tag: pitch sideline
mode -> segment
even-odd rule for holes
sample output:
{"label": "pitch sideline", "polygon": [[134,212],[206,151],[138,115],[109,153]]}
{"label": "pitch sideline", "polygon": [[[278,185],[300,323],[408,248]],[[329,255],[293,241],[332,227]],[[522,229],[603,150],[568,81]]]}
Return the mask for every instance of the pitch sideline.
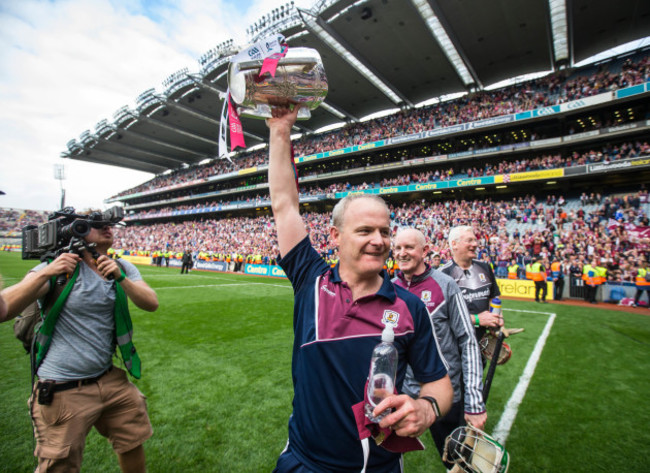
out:
{"label": "pitch sideline", "polygon": [[544,314],[550,316],[541,335],[538,339],[519,381],[506,405],[499,421],[493,431],[492,436],[501,443],[505,444],[517,415],[519,407],[524,397],[537,365],[553,324],[556,317],[556,313],[522,310],[508,309],[512,311],[531,313]]}
{"label": "pitch sideline", "polygon": [[210,284],[204,285],[182,286],[158,287],[154,288],[155,291],[166,289],[190,289],[195,288],[218,287],[241,286],[257,285],[277,287],[288,288],[293,288],[289,285],[269,284],[265,283],[261,283],[241,282],[242,283],[222,284]]}

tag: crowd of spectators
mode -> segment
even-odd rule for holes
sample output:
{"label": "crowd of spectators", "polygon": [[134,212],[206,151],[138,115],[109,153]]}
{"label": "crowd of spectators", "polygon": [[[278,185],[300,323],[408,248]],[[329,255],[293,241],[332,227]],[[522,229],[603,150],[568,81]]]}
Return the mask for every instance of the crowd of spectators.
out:
{"label": "crowd of spectators", "polygon": [[9,236],[21,235],[21,229],[28,225],[38,225],[43,223],[47,220],[48,212],[42,211],[5,208],[0,208],[0,235]]}
{"label": "crowd of spectators", "polygon": [[[535,255],[550,260],[557,259],[582,265],[597,257],[608,270],[612,281],[634,281],[638,261],[650,257],[650,227],[648,211],[650,201],[647,189],[643,188],[639,192],[605,196],[595,193],[585,193],[573,199],[573,206],[562,196],[550,194],[543,201],[529,195],[508,200],[451,200],[433,203],[424,201],[390,205],[394,234],[401,227],[418,227],[425,233],[433,254],[439,254],[444,262],[450,258],[447,239],[451,226],[472,225],[479,240],[480,258],[491,261],[498,275],[504,277],[505,267],[513,260]],[[149,254],[154,251],[181,252],[187,250],[217,254],[262,255],[265,260],[274,260],[278,254],[276,226],[270,215],[252,218],[202,219],[191,221],[120,227],[116,227],[114,249]],[[312,241],[324,257],[336,260],[337,250],[329,238],[330,214],[309,212],[303,215]],[[1,228],[7,232],[16,232],[26,224],[42,224],[47,218],[46,212],[0,209]]]}
{"label": "crowd of spectators", "polygon": [[[434,182],[463,178],[469,178],[561,168],[596,163],[605,163],[618,160],[650,155],[650,143],[637,141],[618,144],[607,144],[582,152],[574,151],[564,158],[561,154],[547,154],[537,157],[517,159],[513,161],[504,160],[497,163],[484,162],[482,166],[473,165],[468,166],[466,161],[454,166],[404,174],[400,174],[375,181],[352,184],[348,181],[333,183],[329,185],[307,184],[300,185],[300,195],[307,196],[329,194],[340,192],[364,190],[373,188]],[[214,200],[207,203],[199,203],[153,208],[133,213],[128,217],[132,220],[145,217],[158,217],[172,215],[173,210],[182,210],[199,209],[245,203],[257,205],[268,202],[268,193],[258,193],[233,198],[233,200]]]}
{"label": "crowd of spectators", "polygon": [[[465,201],[453,200],[435,203],[424,201],[391,205],[393,228],[394,233],[401,227],[418,227],[424,232],[430,244],[432,254],[438,253],[444,261],[450,258],[447,240],[450,228],[459,225],[472,225],[479,239],[481,258],[489,258],[500,275],[511,260],[533,255],[548,258],[573,259],[584,264],[596,255],[609,270],[613,281],[634,281],[635,261],[650,251],[650,238],[636,236],[636,230],[648,231],[648,191],[644,189],[638,192],[617,196],[602,196],[596,193],[584,194],[574,200],[581,205],[568,206],[564,196],[549,195],[543,202],[532,196],[519,197],[511,200],[494,201],[490,199]],[[271,217],[262,216],[254,218],[239,217],[218,220],[208,219],[189,222],[131,226],[117,230],[115,248],[133,251],[181,251],[188,248],[209,253],[252,255],[257,253],[274,259],[278,254],[275,226]],[[304,217],[312,242],[324,257],[336,259],[336,250],[329,238],[330,215],[326,213],[306,213]]]}
{"label": "crowd of spectators", "polygon": [[[499,116],[566,102],[641,83],[650,79],[650,57],[644,56],[603,65],[599,67],[590,66],[567,77],[565,70],[545,77],[496,90],[482,91],[466,95],[457,99],[420,108],[402,111],[396,114],[360,123],[352,123],[337,130],[316,135],[304,135],[293,143],[295,155],[300,156],[362,144],[382,139]],[[200,181],[210,176],[223,174],[267,163],[267,150],[259,150],[252,152],[245,152],[235,157],[232,163],[228,160],[216,160],[204,165],[193,166],[157,176],[151,180],[113,197],[118,197]]]}
{"label": "crowd of spectators", "polygon": [[210,252],[208,253],[254,255],[277,256],[277,235],[271,218],[267,216],[253,218],[245,218],[241,217],[216,220],[212,219],[140,226],[116,227],[114,249],[118,250],[123,249],[130,251],[151,251],[158,250],[180,252],[185,250]]}
{"label": "crowd of spectators", "polygon": [[[649,194],[645,189],[637,193],[627,195],[603,197],[596,194],[583,194],[579,201],[590,203],[567,208],[565,197],[549,195],[544,203],[531,196],[522,197],[509,201],[451,201],[435,204],[419,203],[405,204],[395,211],[394,222],[399,226],[413,226],[421,228],[431,242],[433,252],[441,255],[443,259],[450,259],[449,249],[446,241],[450,227],[467,224],[474,226],[482,252],[487,253],[495,267],[505,268],[512,259],[526,254],[549,258],[574,256],[581,261],[586,261],[595,256],[600,257],[614,274],[620,265],[631,256],[636,257],[650,250],[650,238],[635,239],[628,232],[629,224],[640,229],[648,227],[647,203]],[[506,230],[508,222],[529,224],[523,232],[520,225],[513,224],[511,233]]]}

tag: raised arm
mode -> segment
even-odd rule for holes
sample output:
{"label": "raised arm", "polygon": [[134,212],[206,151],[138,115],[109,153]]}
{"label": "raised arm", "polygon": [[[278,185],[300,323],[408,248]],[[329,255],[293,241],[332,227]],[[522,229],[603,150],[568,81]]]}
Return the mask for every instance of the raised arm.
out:
{"label": "raised arm", "polygon": [[304,223],[299,212],[299,204],[298,189],[296,188],[293,164],[291,160],[291,148],[290,139],[291,129],[296,119],[299,107],[295,106],[293,112],[287,108],[273,107],[273,118],[267,119],[267,124],[270,130],[269,164],[268,177],[273,214],[276,225],[281,256],[285,256],[294,246],[304,239],[307,234]]}

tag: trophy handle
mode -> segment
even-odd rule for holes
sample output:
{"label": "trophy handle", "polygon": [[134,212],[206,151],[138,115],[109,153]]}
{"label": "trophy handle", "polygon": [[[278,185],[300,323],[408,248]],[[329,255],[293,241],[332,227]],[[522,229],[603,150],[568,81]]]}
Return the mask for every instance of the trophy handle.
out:
{"label": "trophy handle", "polygon": [[[278,65],[280,66],[289,64],[294,65],[302,65],[305,71],[307,71],[311,69],[317,65],[317,62],[310,58],[291,58],[291,60],[289,61],[280,60]],[[252,70],[259,71],[263,64],[263,60],[253,60],[233,64],[235,67],[235,72],[242,72]]]}
{"label": "trophy handle", "polygon": [[[258,119],[264,119],[272,117],[271,106],[267,104],[257,104],[256,108],[238,105],[237,108],[238,114],[243,117],[253,118]],[[306,107],[302,107],[299,111],[297,116],[297,120],[306,120],[312,117],[311,116],[310,109]]]}

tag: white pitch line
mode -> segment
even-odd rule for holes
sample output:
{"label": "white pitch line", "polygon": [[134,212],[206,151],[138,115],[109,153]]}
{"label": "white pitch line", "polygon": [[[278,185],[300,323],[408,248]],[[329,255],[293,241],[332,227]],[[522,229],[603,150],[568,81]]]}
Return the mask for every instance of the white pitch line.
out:
{"label": "white pitch line", "polygon": [[185,286],[163,287],[159,287],[155,288],[156,291],[164,289],[189,289],[194,288],[217,287],[242,286],[257,285],[278,287],[287,288],[293,288],[289,285],[268,284],[264,283],[235,283],[231,284],[217,284],[203,285]]}
{"label": "white pitch line", "polygon": [[286,285],[275,284],[259,283],[249,283],[251,284],[267,286],[280,287],[284,288],[288,288],[293,289],[293,288],[290,284]]}
{"label": "white pitch line", "polygon": [[552,326],[556,317],[556,313],[549,313],[519,310],[512,310],[519,312],[530,312],[550,315],[549,319],[532,352],[517,385],[508,401],[500,419],[493,432],[493,437],[502,444],[505,444],[518,412],[519,407],[522,402],[539,360]]}
{"label": "white pitch line", "polygon": [[188,274],[184,275],[174,274],[166,274],[146,273],[147,279],[172,278],[179,279],[194,278],[211,279],[216,280],[239,281],[238,279],[234,279],[223,277],[198,274]]}
{"label": "white pitch line", "polygon": [[[233,279],[225,277],[216,276],[212,276],[197,274],[190,274],[180,277],[184,280],[187,276],[192,277],[206,279],[222,281],[227,281],[238,282],[242,280],[238,279]],[[146,280],[162,278],[171,278],[169,277],[177,278],[180,276],[176,274],[172,275],[163,275],[152,273],[144,275],[146,276]],[[249,284],[266,285],[280,287],[286,287],[288,286],[283,285],[273,284],[259,283],[247,282],[241,284]],[[182,286],[185,287],[195,287],[193,286]],[[289,285],[288,287],[292,287]]]}
{"label": "white pitch line", "polygon": [[540,311],[536,311],[517,309],[511,309],[507,308],[506,310],[508,311],[517,312],[531,313],[536,314],[549,315],[555,315],[552,313]]}
{"label": "white pitch line", "polygon": [[246,283],[236,283],[234,284],[210,284],[204,285],[184,286],[180,286],[160,287],[156,287],[155,290],[157,291],[165,289],[186,289],[197,288],[214,287],[218,287],[237,286],[246,285]]}

